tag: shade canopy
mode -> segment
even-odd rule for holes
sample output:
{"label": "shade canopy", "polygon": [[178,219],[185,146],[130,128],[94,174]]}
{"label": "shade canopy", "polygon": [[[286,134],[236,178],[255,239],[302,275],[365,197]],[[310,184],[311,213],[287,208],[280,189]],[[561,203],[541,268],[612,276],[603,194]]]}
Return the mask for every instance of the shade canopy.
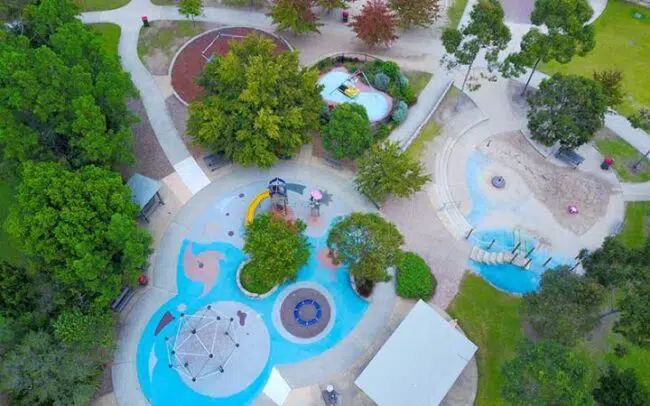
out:
{"label": "shade canopy", "polygon": [[141,210],[153,199],[157,192],[162,188],[162,182],[150,178],[137,173],[131,177],[127,183],[127,186],[132,190],[132,201],[139,206]]}
{"label": "shade canopy", "polygon": [[476,352],[477,347],[440,314],[425,302],[419,301],[389,338],[354,383],[380,406],[392,406],[415,405],[422,406],[439,405]]}

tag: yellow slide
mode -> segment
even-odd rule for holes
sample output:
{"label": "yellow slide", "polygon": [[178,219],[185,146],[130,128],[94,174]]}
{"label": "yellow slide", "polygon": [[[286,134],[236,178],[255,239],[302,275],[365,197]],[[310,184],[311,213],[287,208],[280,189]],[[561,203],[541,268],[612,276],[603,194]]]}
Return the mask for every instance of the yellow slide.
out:
{"label": "yellow slide", "polygon": [[247,211],[246,218],[246,225],[249,225],[252,221],[254,217],[257,208],[261,202],[265,199],[269,197],[269,191],[267,190],[263,192],[262,192],[255,197],[250,204]]}

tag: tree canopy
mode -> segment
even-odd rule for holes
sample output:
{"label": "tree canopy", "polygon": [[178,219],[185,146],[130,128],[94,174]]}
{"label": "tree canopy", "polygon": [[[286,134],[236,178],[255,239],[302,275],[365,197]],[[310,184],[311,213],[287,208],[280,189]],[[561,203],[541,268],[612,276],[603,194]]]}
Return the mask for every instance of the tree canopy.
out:
{"label": "tree canopy", "polygon": [[370,0],[363,5],[359,15],[354,16],[350,25],[358,38],[368,45],[371,46],[379,45],[390,46],[398,37],[395,32],[397,21],[397,17],[383,0]]}
{"label": "tree canopy", "polygon": [[401,151],[399,144],[387,141],[374,144],[361,158],[358,163],[358,169],[355,179],[358,189],[376,202],[383,203],[390,194],[400,197],[407,197],[421,190],[424,185],[431,180],[431,176],[424,173],[424,168],[420,161],[412,158]]}
{"label": "tree canopy", "polygon": [[650,404],[650,395],[647,390],[639,380],[633,369],[620,369],[611,363],[604,374],[600,376],[597,387],[593,391],[593,397],[600,406],[644,406]]}
{"label": "tree canopy", "polygon": [[218,57],[206,66],[198,82],[206,88],[206,97],[191,104],[188,125],[188,133],[195,137],[198,143],[219,152],[245,166],[254,165],[266,168],[271,167],[280,155],[293,155],[296,149],[309,140],[309,131],[318,128],[322,99],[317,81],[319,75],[316,69],[300,67],[297,52],[285,52],[274,56],[275,45],[272,41],[257,35],[250,35],[240,42],[232,42],[227,55]]}
{"label": "tree canopy", "polygon": [[75,22],[79,10],[75,3],[71,0],[44,0],[36,2],[35,1],[25,7],[23,12],[24,34],[31,42],[34,46],[38,46],[46,44],[53,33],[61,26],[68,23]]}
{"label": "tree canopy", "polygon": [[641,347],[650,348],[650,312],[647,311],[650,309],[650,269],[646,267],[636,269],[631,279],[626,286],[622,293],[622,298],[619,303],[620,317],[616,322],[613,329],[624,336],[633,343]]}
{"label": "tree canopy", "polygon": [[251,256],[251,261],[247,264],[242,272],[241,278],[245,288],[254,293],[266,293],[276,285],[295,277],[300,268],[307,263],[310,253],[310,245],[303,233],[307,225],[299,219],[294,222],[287,221],[273,214],[265,213],[256,216],[252,222],[247,226],[245,234],[245,241],[243,250]]}
{"label": "tree canopy", "polygon": [[203,13],[203,0],[182,0],[179,4],[179,12],[187,18],[191,18],[193,22],[195,18]]}
{"label": "tree canopy", "polygon": [[403,237],[394,225],[375,213],[353,213],[338,221],[332,228],[328,236],[327,245],[333,260],[337,263],[342,263],[349,267],[350,272],[355,278],[378,282],[388,280],[387,269],[396,265],[399,259],[400,247],[404,242]]}
{"label": "tree canopy", "polygon": [[623,74],[621,71],[611,70],[606,70],[598,72],[594,72],[593,79],[599,83],[608,99],[608,106],[614,106],[622,103],[625,93],[622,86]]}
{"label": "tree canopy", "polygon": [[351,1],[349,0],[315,0],[316,4],[320,7],[328,12],[328,13],[335,9],[347,9],[348,7],[348,1]]}
{"label": "tree canopy", "polygon": [[138,228],[136,219],[140,209],[131,201],[130,191],[123,183],[119,175],[94,166],[87,166],[73,172],[56,163],[28,163],[24,166],[23,181],[19,187],[15,204],[7,221],[7,228],[10,234],[20,242],[26,254],[39,260],[45,270],[53,275],[53,279],[58,288],[58,302],[85,307],[90,305],[105,306],[118,295],[125,283],[134,284],[141,270],[147,265],[151,239],[147,231]]}
{"label": "tree canopy", "polygon": [[526,340],[519,345],[514,359],[504,364],[502,371],[504,378],[504,383],[501,388],[502,395],[509,404],[526,406],[541,405],[594,405],[591,393],[592,372],[590,362],[587,356],[580,352],[553,341],[542,341],[538,345]]}
{"label": "tree canopy", "polygon": [[[552,61],[567,64],[575,55],[584,56],[595,47],[595,43],[593,26],[586,24],[594,13],[587,0],[576,0],[572,1],[558,0],[536,0],[531,20],[536,27],[531,28],[523,37],[520,46],[520,51],[507,56],[501,68],[502,74],[506,77],[516,77],[524,73],[527,68],[532,68],[531,72],[523,92],[525,92],[531,78],[540,62],[546,63]],[[540,29],[541,25],[545,29]]]}
{"label": "tree canopy", "polygon": [[73,168],[91,164],[110,168],[133,159],[130,147],[132,140],[130,125],[132,121],[125,99],[135,93],[127,73],[123,72],[116,57],[107,53],[100,39],[77,20],[58,27],[49,37],[48,46],[33,48],[25,37],[15,37],[0,33],[0,65],[0,144],[5,160],[15,165],[28,160],[64,161]]}
{"label": "tree canopy", "polygon": [[599,323],[598,312],[603,301],[603,289],[599,284],[592,280],[571,272],[568,267],[561,267],[557,269],[545,272],[542,276],[539,291],[526,294],[523,301],[523,311],[540,337],[555,340],[566,345],[573,345]]}
{"label": "tree canopy", "polygon": [[365,107],[359,104],[353,103],[343,103],[336,106],[331,113],[329,121],[321,129],[321,137],[325,148],[336,159],[353,158],[357,157],[366,150],[372,141],[372,135],[370,129],[370,122]]}
{"label": "tree canopy", "polygon": [[318,16],[312,11],[313,0],[275,0],[275,4],[271,9],[269,14],[274,24],[278,24],[278,30],[283,31],[289,29],[295,34],[299,34],[311,32],[319,32],[318,27],[322,25],[319,21]]}
{"label": "tree canopy", "polygon": [[[504,10],[499,0],[482,0],[475,3],[470,13],[470,20],[468,24],[460,29],[447,27],[443,30],[442,41],[447,54],[442,58],[442,62],[449,71],[460,65],[468,65],[467,71],[461,89],[463,91],[473,65],[480,51],[485,49],[485,58],[488,63],[488,69],[491,70],[499,65],[498,60],[499,55],[507,46],[511,38],[510,31],[504,22]],[[474,91],[481,86],[475,82],[469,89]]]}
{"label": "tree canopy", "polygon": [[528,96],[528,103],[530,107],[528,113],[528,127],[534,139],[547,146],[552,146],[558,141],[563,148],[572,149],[590,141],[598,130],[602,128],[608,100],[601,87],[597,82],[591,79],[576,75],[567,75],[555,74],[550,78],[542,81],[538,91]]}
{"label": "tree canopy", "polygon": [[408,29],[414,26],[429,27],[438,19],[440,9],[439,0],[389,0],[390,6],[397,13],[399,26],[404,29]]}

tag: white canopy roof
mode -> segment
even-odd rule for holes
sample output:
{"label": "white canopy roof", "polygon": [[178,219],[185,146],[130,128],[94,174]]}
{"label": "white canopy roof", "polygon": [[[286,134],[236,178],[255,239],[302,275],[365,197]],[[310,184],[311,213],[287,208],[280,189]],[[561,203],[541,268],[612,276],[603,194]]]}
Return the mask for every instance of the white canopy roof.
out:
{"label": "white canopy roof", "polygon": [[416,405],[420,406],[437,405],[441,402],[477,350],[477,346],[456,329],[435,310],[423,301],[419,301],[413,308],[354,383],[360,388],[380,406],[391,406]]}

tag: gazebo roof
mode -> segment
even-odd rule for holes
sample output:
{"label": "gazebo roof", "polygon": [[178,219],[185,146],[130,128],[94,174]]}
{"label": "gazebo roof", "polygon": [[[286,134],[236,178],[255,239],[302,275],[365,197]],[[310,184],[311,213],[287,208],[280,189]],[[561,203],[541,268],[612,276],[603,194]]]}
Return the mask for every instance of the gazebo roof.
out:
{"label": "gazebo roof", "polygon": [[419,301],[402,322],[360,375],[355,382],[379,406],[417,405],[422,406],[439,405],[473,356],[478,347],[453,326],[439,313],[423,301]]}
{"label": "gazebo roof", "polygon": [[132,201],[137,204],[140,208],[142,210],[162,187],[162,183],[158,181],[137,173],[136,173],[128,180],[127,185],[132,190]]}

